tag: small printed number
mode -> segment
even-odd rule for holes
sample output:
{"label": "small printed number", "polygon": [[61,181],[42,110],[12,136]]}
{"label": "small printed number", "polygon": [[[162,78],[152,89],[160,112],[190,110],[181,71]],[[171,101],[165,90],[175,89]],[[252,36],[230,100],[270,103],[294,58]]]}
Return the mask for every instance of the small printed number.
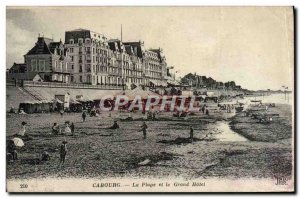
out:
{"label": "small printed number", "polygon": [[29,186],[26,184],[20,184],[20,188],[27,188]]}

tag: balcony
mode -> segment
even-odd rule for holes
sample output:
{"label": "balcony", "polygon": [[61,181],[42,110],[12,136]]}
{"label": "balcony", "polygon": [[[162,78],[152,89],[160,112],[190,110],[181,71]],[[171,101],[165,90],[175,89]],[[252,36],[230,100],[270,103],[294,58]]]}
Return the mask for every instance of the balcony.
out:
{"label": "balcony", "polygon": [[79,83],[68,83],[50,82],[38,82],[28,81],[24,81],[23,84],[23,86],[30,87],[45,87],[64,88],[72,88],[91,89],[96,89],[115,90],[120,90],[122,89],[122,85],[103,85],[97,84],[99,85],[94,85]]}

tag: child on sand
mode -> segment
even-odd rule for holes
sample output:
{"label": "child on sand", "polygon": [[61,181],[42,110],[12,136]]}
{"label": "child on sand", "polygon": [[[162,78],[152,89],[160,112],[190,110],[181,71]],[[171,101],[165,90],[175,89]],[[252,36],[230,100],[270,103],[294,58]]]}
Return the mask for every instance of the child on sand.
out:
{"label": "child on sand", "polygon": [[60,127],[56,124],[58,123],[54,123],[52,127],[52,132],[55,136],[56,135],[60,133]]}
{"label": "child on sand", "polygon": [[68,123],[67,122],[64,130],[64,134],[71,134],[72,133]]}

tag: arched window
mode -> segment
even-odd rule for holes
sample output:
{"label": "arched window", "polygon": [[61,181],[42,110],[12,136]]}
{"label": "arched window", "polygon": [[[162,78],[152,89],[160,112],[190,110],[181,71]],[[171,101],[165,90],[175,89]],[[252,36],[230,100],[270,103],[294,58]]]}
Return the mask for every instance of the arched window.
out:
{"label": "arched window", "polygon": [[62,71],[63,66],[63,62],[60,62],[60,71]]}
{"label": "arched window", "polygon": [[86,38],[85,41],[86,44],[90,44],[91,42],[90,38]]}

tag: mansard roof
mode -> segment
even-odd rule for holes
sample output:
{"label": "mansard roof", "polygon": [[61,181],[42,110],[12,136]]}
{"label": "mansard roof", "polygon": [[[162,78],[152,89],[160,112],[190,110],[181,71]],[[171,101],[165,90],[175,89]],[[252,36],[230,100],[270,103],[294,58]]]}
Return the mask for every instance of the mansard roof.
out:
{"label": "mansard roof", "polygon": [[90,30],[82,29],[77,29],[70,31],[66,31],[65,34],[65,43],[68,44],[72,38],[74,41],[74,43],[78,43],[78,39],[82,38],[83,39],[87,38],[91,38],[91,35]]}
{"label": "mansard roof", "polygon": [[139,57],[142,58],[143,58],[143,55],[142,44],[139,40],[138,42],[124,42],[122,43],[126,46],[131,46],[131,47],[133,50],[134,55]]}

